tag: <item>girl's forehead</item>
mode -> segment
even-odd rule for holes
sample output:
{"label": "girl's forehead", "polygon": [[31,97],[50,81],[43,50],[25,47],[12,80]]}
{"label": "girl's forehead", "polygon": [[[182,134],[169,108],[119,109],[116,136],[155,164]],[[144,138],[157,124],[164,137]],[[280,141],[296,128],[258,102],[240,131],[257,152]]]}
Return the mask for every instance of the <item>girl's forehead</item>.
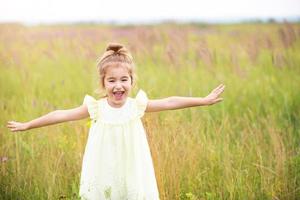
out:
{"label": "girl's forehead", "polygon": [[129,71],[127,67],[119,65],[115,66],[111,66],[109,67],[105,70],[106,72],[105,71],[106,76],[128,76],[130,72]]}

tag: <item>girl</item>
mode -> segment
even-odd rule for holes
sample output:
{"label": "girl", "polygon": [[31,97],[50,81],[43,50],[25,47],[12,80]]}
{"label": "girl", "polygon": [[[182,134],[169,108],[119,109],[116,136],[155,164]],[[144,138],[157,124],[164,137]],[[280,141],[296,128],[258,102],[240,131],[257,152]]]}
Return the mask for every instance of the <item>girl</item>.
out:
{"label": "girl", "polygon": [[144,112],[151,112],[183,108],[195,106],[211,105],[222,101],[220,95],[224,90],[225,85],[221,84],[216,88],[207,96],[203,98],[197,97],[170,97],[162,99],[153,100],[149,100],[145,92],[140,90],[135,98],[128,97],[135,80],[134,65],[132,57],[125,47],[119,44],[109,44],[105,53],[99,61],[97,67],[99,72],[101,84],[107,95],[103,98],[96,100],[90,96],[86,95],[82,105],[76,108],[67,110],[57,110],[49,113],[41,117],[28,122],[23,123],[12,121],[8,122],[7,126],[12,131],[23,131],[35,128],[67,121],[83,119],[89,116],[92,121],[83,159],[79,194],[82,199],[95,200],[102,200],[106,199],[119,200],[159,200],[159,195],[153,165],[149,148],[147,141],[145,132],[140,118],[144,115]]}

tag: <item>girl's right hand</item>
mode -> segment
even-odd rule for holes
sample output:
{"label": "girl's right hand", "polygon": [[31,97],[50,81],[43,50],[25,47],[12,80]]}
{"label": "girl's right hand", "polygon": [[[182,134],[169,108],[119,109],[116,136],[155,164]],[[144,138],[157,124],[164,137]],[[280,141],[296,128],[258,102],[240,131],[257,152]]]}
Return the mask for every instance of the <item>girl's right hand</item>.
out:
{"label": "girl's right hand", "polygon": [[24,131],[29,129],[28,123],[24,123],[12,121],[8,121],[10,122],[7,122],[7,128],[8,128],[12,131],[14,132],[19,131]]}
{"label": "girl's right hand", "polygon": [[213,90],[210,94],[205,97],[205,99],[207,103],[207,105],[211,105],[219,102],[223,100],[223,98],[220,98],[220,95],[224,92],[225,86],[224,84],[221,84]]}

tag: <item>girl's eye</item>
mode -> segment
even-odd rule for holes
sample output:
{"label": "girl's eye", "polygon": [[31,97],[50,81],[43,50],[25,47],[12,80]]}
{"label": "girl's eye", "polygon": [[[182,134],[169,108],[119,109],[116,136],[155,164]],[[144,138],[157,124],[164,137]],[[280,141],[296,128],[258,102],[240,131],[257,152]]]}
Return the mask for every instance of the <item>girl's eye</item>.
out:
{"label": "girl's eye", "polygon": [[125,82],[129,79],[122,79],[123,82]]}
{"label": "girl's eye", "polygon": [[115,81],[113,80],[109,80],[110,83],[113,83]]}

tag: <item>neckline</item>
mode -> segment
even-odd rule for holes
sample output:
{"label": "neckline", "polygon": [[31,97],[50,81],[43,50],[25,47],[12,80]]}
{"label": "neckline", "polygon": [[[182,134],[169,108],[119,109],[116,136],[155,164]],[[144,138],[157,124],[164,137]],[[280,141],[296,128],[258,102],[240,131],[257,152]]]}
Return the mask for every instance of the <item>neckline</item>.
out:
{"label": "neckline", "polygon": [[127,97],[124,104],[120,107],[114,107],[109,104],[108,101],[107,96],[104,100],[106,105],[108,105],[106,106],[113,110],[120,110],[124,108],[127,104],[128,102],[128,98],[130,97]]}

